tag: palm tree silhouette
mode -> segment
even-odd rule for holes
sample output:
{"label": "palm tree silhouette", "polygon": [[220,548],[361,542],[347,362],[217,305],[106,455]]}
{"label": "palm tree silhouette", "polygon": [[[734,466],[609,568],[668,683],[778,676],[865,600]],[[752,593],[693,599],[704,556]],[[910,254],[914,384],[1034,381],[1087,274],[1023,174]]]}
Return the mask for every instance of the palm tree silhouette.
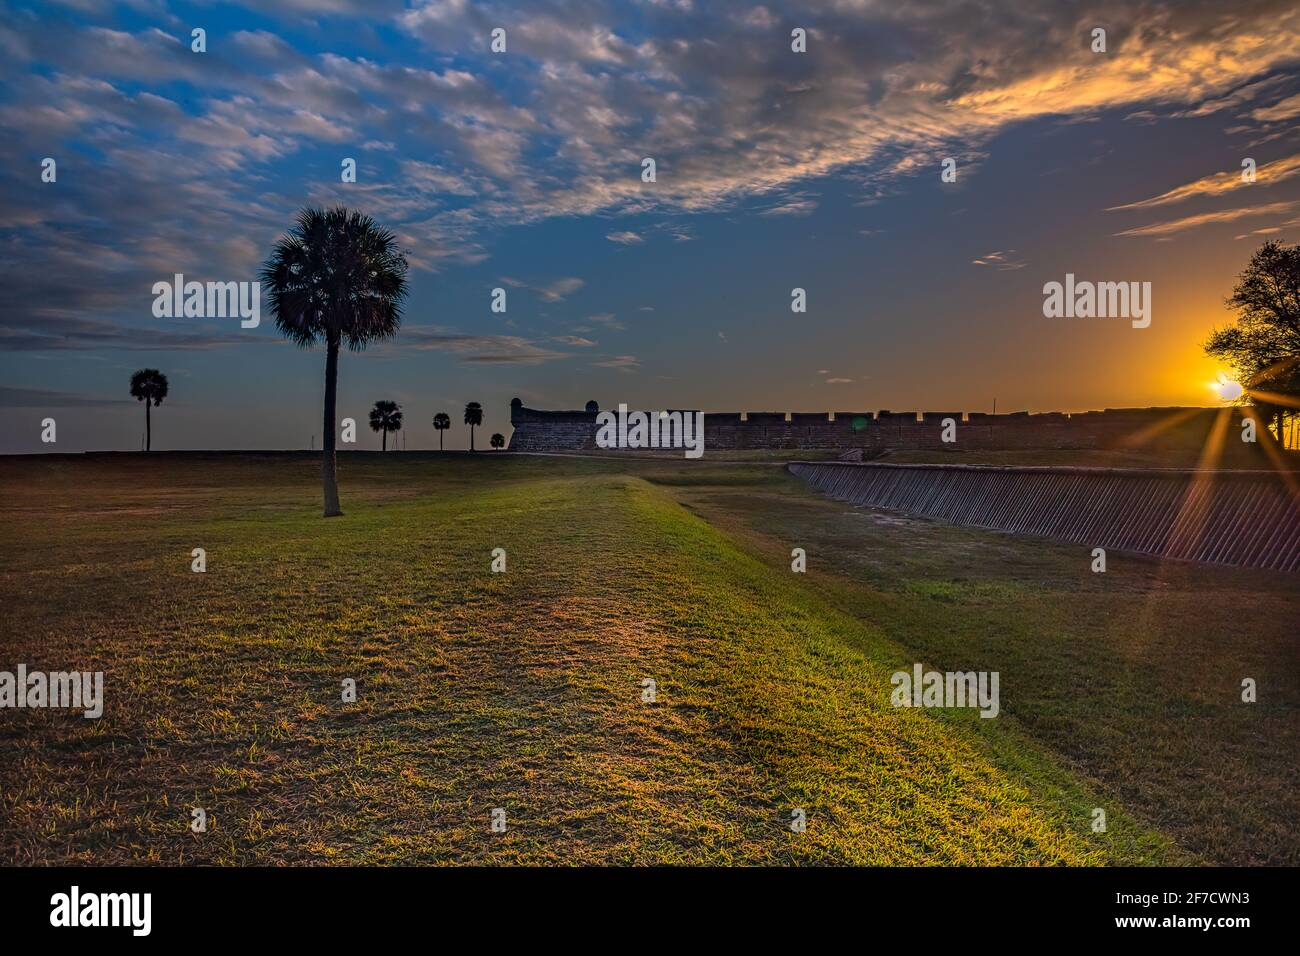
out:
{"label": "palm tree silhouette", "polygon": [[261,281],[269,291],[269,300],[279,331],[300,347],[308,348],[323,339],[326,350],[322,475],[325,517],[341,515],[336,476],[336,402],[339,347],[345,342],[350,350],[362,351],[370,342],[394,337],[402,319],[401,304],[407,294],[405,257],[397,250],[395,234],[377,224],[372,218],[340,206],[330,210],[306,209],[299,213],[292,230],[278,241],[261,272]]}
{"label": "palm tree silhouette", "polygon": [[398,404],[387,400],[378,400],[369,414],[369,422],[373,431],[383,431],[383,450],[386,451],[386,442],[387,434],[391,431],[400,431],[402,427],[402,413]]}
{"label": "palm tree silhouette", "polygon": [[159,406],[168,393],[169,385],[167,377],[157,369],[143,368],[133,373],[130,382],[130,395],[145,404],[146,412],[146,451],[151,450],[151,419],[150,410],[151,406]]}
{"label": "palm tree silhouette", "polygon": [[464,423],[470,426],[471,434],[471,444],[470,451],[474,452],[474,427],[482,424],[483,416],[483,411],[479,402],[471,402],[466,405],[464,416]]}
{"label": "palm tree silhouette", "polygon": [[433,421],[433,427],[439,432],[440,451],[443,451],[443,432],[450,428],[451,422],[449,414],[441,412],[435,415]]}
{"label": "palm tree silhouette", "polygon": [[500,433],[495,433],[491,436],[490,443],[492,448],[498,450],[504,447],[505,443],[505,437]]}

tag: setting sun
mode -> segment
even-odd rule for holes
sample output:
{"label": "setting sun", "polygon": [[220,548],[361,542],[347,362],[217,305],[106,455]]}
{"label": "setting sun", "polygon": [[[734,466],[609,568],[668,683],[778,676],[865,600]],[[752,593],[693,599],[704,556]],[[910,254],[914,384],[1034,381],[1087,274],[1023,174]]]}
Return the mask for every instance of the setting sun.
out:
{"label": "setting sun", "polygon": [[1239,383],[1228,378],[1221,372],[1216,381],[1208,384],[1210,388],[1214,390],[1220,400],[1227,402],[1236,401],[1244,394],[1244,387]]}

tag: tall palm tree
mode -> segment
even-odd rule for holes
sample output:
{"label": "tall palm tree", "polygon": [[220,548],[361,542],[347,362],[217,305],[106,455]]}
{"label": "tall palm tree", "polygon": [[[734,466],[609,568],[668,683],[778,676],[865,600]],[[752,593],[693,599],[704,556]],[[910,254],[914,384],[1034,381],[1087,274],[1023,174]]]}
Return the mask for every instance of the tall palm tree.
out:
{"label": "tall palm tree", "polygon": [[391,431],[400,431],[402,427],[402,413],[398,404],[387,400],[378,400],[369,414],[369,422],[373,431],[383,431],[383,450],[386,451],[386,442],[387,434]]}
{"label": "tall palm tree", "polygon": [[505,446],[505,437],[500,433],[494,433],[491,437],[490,444],[493,449],[499,450]]}
{"label": "tall palm tree", "polygon": [[395,235],[364,215],[340,206],[330,210],[306,209],[300,212],[291,231],[280,239],[260,272],[279,331],[303,349],[323,340],[326,350],[322,474],[325,517],[341,515],[336,476],[336,403],[339,347],[344,343],[353,351],[363,350],[370,342],[394,337],[401,321],[401,304],[406,296],[407,261],[397,248]]}
{"label": "tall palm tree", "polygon": [[471,402],[466,405],[464,416],[464,423],[470,426],[471,436],[471,444],[470,451],[474,452],[474,428],[482,424],[483,416],[483,411],[479,402]]}
{"label": "tall palm tree", "polygon": [[130,395],[145,404],[146,412],[146,451],[151,450],[151,406],[159,406],[168,393],[169,385],[167,377],[157,369],[143,368],[133,373],[130,382]]}
{"label": "tall palm tree", "polygon": [[451,422],[449,414],[441,412],[436,414],[433,420],[433,427],[439,432],[440,450],[443,451],[443,432],[450,428]]}

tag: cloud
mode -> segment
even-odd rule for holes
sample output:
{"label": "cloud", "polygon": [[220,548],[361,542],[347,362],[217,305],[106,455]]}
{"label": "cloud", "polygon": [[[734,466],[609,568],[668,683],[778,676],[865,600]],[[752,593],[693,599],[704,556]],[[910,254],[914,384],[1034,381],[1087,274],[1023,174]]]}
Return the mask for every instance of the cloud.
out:
{"label": "cloud", "polygon": [[413,185],[423,190],[460,196],[474,196],[491,189],[490,183],[480,177],[473,178],[455,173],[440,165],[414,160],[403,160],[400,164],[401,175],[411,181]]}
{"label": "cloud", "polygon": [[554,351],[520,336],[476,336],[434,326],[404,326],[392,343],[385,343],[374,351],[413,350],[447,351],[460,356],[460,362],[471,364],[504,365],[536,365],[570,357],[568,352]]}
{"label": "cloud", "polygon": [[[842,0],[806,8],[775,2],[738,12],[728,5],[681,2],[625,5],[601,0],[476,4],[464,0],[288,1],[257,10],[286,29],[234,29],[200,57],[189,52],[188,27],[154,4],[142,4],[125,20],[108,6],[84,0],[76,12],[5,18],[0,40],[9,67],[0,112],[0,239],[18,283],[0,291],[0,310],[38,326],[38,308],[111,319],[132,315],[135,291],[156,272],[184,271],[234,279],[246,276],[304,202],[358,204],[395,230],[418,271],[483,261],[502,229],[570,216],[687,215],[753,202],[769,217],[807,216],[816,204],[798,185],[837,172],[857,181],[863,204],[876,201],[922,169],[917,156],[972,156],[998,133],[1033,118],[1091,119],[1108,110],[1164,116],[1250,111],[1241,122],[1286,124],[1298,107],[1271,73],[1300,59],[1300,9],[1266,0],[1150,2],[1107,9],[1111,53],[1091,55],[1074,5],[1048,0],[1022,0],[988,17],[982,7],[949,0],[903,6]],[[51,153],[63,157],[56,202],[32,196],[25,163]],[[782,27],[797,11],[818,21],[809,55],[792,56]],[[510,56],[496,58],[485,48],[491,27],[508,24]],[[362,159],[358,183],[339,183],[339,158]],[[650,151],[660,161],[657,183],[642,183],[639,162]],[[577,286],[535,287],[544,301],[559,302],[582,286],[580,279]],[[681,242],[693,234],[677,222],[671,234]]]}
{"label": "cloud", "polygon": [[834,384],[851,383],[854,379],[841,377],[826,378],[826,384]]}
{"label": "cloud", "polygon": [[1237,240],[1247,239],[1253,236],[1265,236],[1278,234],[1282,231],[1280,227],[1266,227],[1257,229],[1245,234],[1241,234],[1234,237]]}
{"label": "cloud", "polygon": [[267,341],[267,337],[256,333],[180,332],[123,326],[115,323],[46,313],[38,316],[38,321],[31,322],[21,314],[0,315],[0,351],[92,351],[115,350],[140,351],[187,351],[202,350]]}
{"label": "cloud", "polygon": [[43,408],[67,407],[108,406],[129,404],[128,399],[117,399],[101,398],[59,391],[0,386],[0,407]]}
{"label": "cloud", "polygon": [[1267,123],[1293,120],[1300,117],[1300,92],[1282,100],[1272,106],[1253,110],[1250,115],[1253,120]]}
{"label": "cloud", "polygon": [[1205,213],[1134,228],[1115,233],[1116,236],[1138,237],[1143,236],[1168,236],[1206,225],[1234,221],[1238,219],[1264,215],[1280,214],[1290,211],[1298,204],[1292,201],[1237,208]]}
{"label": "cloud", "polygon": [[460,362],[468,364],[534,365],[569,357],[569,353],[551,350],[518,336],[500,335],[476,335],[453,332],[434,328],[417,327],[402,329],[396,342],[389,348],[447,351],[460,356]]}
{"label": "cloud", "polygon": [[634,232],[630,231],[620,231],[618,232],[612,232],[606,235],[606,239],[613,242],[625,245],[642,243],[644,241],[641,236]]}
{"label": "cloud", "polygon": [[612,357],[604,361],[592,363],[597,367],[612,368],[627,372],[635,371],[640,368],[640,362],[635,356],[625,355]]}
{"label": "cloud", "polygon": [[972,264],[992,268],[999,271],[1012,271],[1024,268],[1027,263],[1016,255],[1016,250],[1010,249],[1002,251],[995,251],[972,260]]}
{"label": "cloud", "polygon": [[544,285],[537,286],[528,284],[518,279],[506,277],[500,280],[507,285],[517,288],[523,288],[533,292],[546,302],[560,302],[583,287],[585,283],[584,279],[573,277],[567,277],[554,280]]}
{"label": "cloud", "polygon": [[787,198],[778,204],[759,211],[759,215],[767,217],[782,216],[800,217],[809,215],[816,210],[818,203],[816,199],[805,195],[795,195]]}
{"label": "cloud", "polygon": [[1195,197],[1223,195],[1241,189],[1248,189],[1254,186],[1268,186],[1291,178],[1300,173],[1300,153],[1259,166],[1256,171],[1256,180],[1254,184],[1242,182],[1242,169],[1212,174],[1175,188],[1151,198],[1108,208],[1108,211],[1142,208],[1176,202]]}
{"label": "cloud", "polygon": [[578,336],[567,336],[559,336],[555,337],[555,341],[575,347],[595,347],[598,343],[589,339]]}

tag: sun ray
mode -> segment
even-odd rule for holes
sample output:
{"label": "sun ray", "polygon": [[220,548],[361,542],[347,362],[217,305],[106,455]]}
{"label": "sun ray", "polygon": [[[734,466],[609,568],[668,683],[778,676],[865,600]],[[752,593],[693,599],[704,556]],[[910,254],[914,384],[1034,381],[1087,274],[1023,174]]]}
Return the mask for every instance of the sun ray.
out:
{"label": "sun ray", "polygon": [[1203,534],[1214,490],[1215,477],[1214,470],[1221,458],[1231,420],[1231,411],[1227,407],[1219,410],[1199,456],[1195,471],[1179,504],[1179,509],[1170,531],[1170,540],[1167,550],[1173,553],[1194,553],[1198,541]]}
{"label": "sun ray", "polygon": [[1300,409],[1300,398],[1280,393],[1253,389],[1248,389],[1246,394],[1254,398],[1258,398],[1269,404]]}
{"label": "sun ray", "polygon": [[1121,439],[1120,444],[1126,448],[1133,448],[1150,442],[1157,436],[1165,432],[1191,420],[1205,410],[1200,408],[1186,408],[1174,413],[1125,436]]}

